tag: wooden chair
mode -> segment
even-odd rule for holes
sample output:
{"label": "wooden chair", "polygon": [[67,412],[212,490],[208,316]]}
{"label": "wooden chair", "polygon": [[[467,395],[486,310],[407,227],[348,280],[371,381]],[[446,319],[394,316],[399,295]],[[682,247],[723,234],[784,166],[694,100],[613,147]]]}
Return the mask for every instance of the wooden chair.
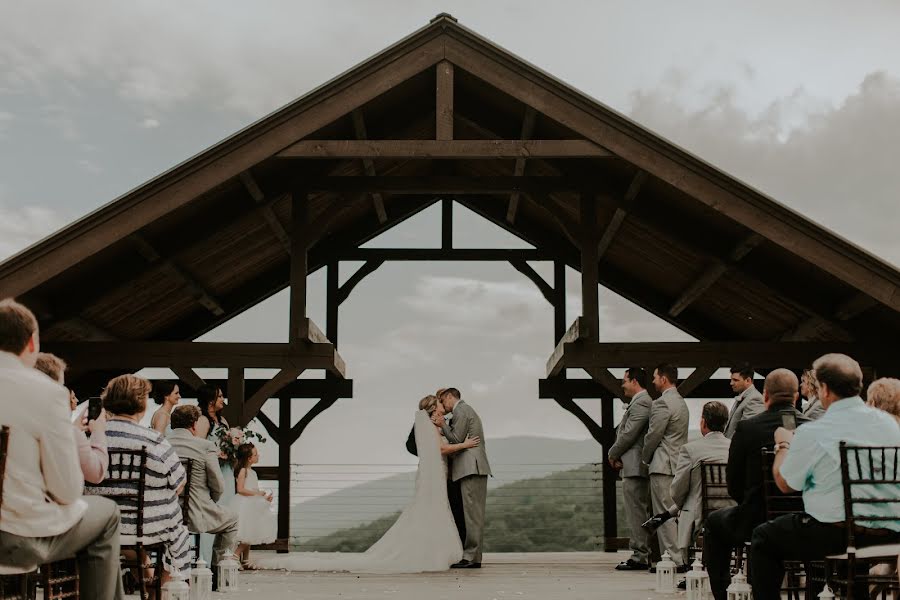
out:
{"label": "wooden chair", "polygon": [[726,464],[712,461],[702,461],[700,465],[701,501],[701,526],[696,535],[695,542],[689,549],[689,562],[693,561],[697,555],[702,555],[703,539],[703,527],[708,516],[713,511],[735,505],[728,492],[726,478]]}
{"label": "wooden chair", "polygon": [[[161,598],[161,586],[163,567],[163,558],[166,548],[165,543],[149,541],[144,536],[144,494],[146,486],[147,452],[145,447],[140,450],[109,450],[109,467],[103,486],[115,488],[117,492],[109,497],[118,503],[123,521],[133,519],[135,523],[135,535],[120,535],[122,552],[133,551],[136,559],[124,558],[121,565],[130,569],[138,588],[141,600],[148,600],[148,587],[155,589],[157,599]],[[152,577],[146,577],[144,571],[147,556],[153,557],[154,571]]]}
{"label": "wooden chair", "polygon": [[[779,490],[773,474],[773,469],[776,452],[765,448],[762,450],[763,490],[763,496],[767,520],[772,520],[784,515],[804,512],[804,506],[801,492],[783,493]],[[807,567],[802,561],[784,561],[785,579],[781,592],[786,592],[789,600],[793,599],[799,600],[801,592],[807,593],[807,587],[805,583]]]}
{"label": "wooden chair", "polygon": [[[876,586],[882,597],[886,597],[888,592],[900,590],[896,575],[870,575],[870,567],[880,563],[889,562],[895,565],[900,551],[900,543],[888,543],[857,548],[858,537],[867,529],[882,530],[881,526],[889,521],[896,522],[900,513],[900,498],[879,494],[874,486],[885,488],[900,485],[900,446],[883,446],[877,447],[851,446],[842,441],[839,445],[847,539],[847,551],[840,555],[825,557],[825,573],[828,584],[837,590],[843,590],[845,600],[853,600],[860,590],[867,590],[863,598],[867,598],[870,584]],[[885,508],[884,516],[859,516],[858,507],[880,505]]]}

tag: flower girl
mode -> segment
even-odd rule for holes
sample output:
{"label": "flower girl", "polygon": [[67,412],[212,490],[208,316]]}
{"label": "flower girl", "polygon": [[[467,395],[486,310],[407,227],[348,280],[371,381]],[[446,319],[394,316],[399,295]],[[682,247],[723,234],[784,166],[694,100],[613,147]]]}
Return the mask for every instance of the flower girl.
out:
{"label": "flower girl", "polygon": [[275,542],[277,525],[275,515],[271,509],[272,496],[270,492],[259,490],[257,475],[251,466],[259,462],[258,449],[251,443],[243,443],[237,449],[237,463],[235,469],[236,482],[235,495],[229,504],[238,516],[238,527],[237,538],[240,543],[234,554],[242,557],[242,564],[245,569],[255,569],[254,565],[249,560],[250,546],[256,544],[265,544]]}

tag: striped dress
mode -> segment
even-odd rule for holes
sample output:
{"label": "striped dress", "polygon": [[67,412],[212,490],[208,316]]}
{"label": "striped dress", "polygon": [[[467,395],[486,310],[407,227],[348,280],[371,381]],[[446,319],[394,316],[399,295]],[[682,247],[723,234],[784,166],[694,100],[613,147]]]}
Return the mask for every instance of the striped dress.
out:
{"label": "striped dress", "polygon": [[[124,419],[111,418],[107,423],[106,434],[109,451],[147,449],[147,468],[145,486],[143,532],[144,538],[152,542],[163,542],[167,545],[165,561],[167,572],[183,572],[189,570],[191,557],[189,533],[183,523],[181,510],[178,500],[177,489],[186,481],[186,473],[170,443],[160,434],[154,430]],[[85,493],[113,498],[121,494],[121,487],[115,487],[111,482],[107,481],[97,485],[86,485]],[[136,520],[133,512],[122,516],[120,531],[121,535],[136,535]]]}

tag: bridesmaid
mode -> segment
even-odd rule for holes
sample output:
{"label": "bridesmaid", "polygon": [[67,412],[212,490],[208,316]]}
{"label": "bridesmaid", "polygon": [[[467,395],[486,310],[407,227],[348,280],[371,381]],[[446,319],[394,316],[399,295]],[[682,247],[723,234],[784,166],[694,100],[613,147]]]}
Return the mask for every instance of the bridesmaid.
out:
{"label": "bridesmaid", "polygon": [[[218,447],[219,439],[216,435],[217,430],[222,429],[229,430],[229,424],[221,414],[225,406],[223,393],[220,388],[209,385],[204,385],[197,390],[197,402],[202,414],[205,419],[201,418],[198,424],[204,421],[208,423],[208,439]],[[218,502],[219,506],[228,506],[235,493],[235,481],[233,465],[229,459],[223,459],[221,453],[219,463],[225,485],[223,493]],[[207,563],[211,564],[214,534],[201,534],[200,539],[200,555]]]}
{"label": "bridesmaid", "polygon": [[153,383],[152,393],[155,403],[162,405],[154,413],[151,419],[151,428],[165,435],[171,431],[170,424],[171,413],[174,408],[179,402],[181,398],[179,387],[173,380],[160,380]]}

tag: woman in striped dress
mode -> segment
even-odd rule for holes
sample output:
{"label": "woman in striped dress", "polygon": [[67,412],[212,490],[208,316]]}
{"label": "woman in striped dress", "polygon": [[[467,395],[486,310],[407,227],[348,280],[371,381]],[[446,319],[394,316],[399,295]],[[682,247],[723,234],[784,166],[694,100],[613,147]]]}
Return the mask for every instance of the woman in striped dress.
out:
{"label": "woman in striped dress", "polygon": [[[109,452],[147,448],[147,462],[144,501],[143,537],[151,543],[161,542],[166,543],[165,568],[168,573],[186,573],[190,566],[190,536],[183,522],[178,496],[186,481],[186,473],[170,443],[158,432],[139,424],[146,411],[151,384],[145,379],[129,374],[114,378],[107,385],[102,395],[104,407],[108,415],[106,434]],[[122,488],[113,487],[108,480],[101,484],[86,486],[86,493],[116,499]],[[120,530],[121,535],[136,535],[136,522],[132,512],[122,515]],[[170,578],[164,572],[163,580]]]}

